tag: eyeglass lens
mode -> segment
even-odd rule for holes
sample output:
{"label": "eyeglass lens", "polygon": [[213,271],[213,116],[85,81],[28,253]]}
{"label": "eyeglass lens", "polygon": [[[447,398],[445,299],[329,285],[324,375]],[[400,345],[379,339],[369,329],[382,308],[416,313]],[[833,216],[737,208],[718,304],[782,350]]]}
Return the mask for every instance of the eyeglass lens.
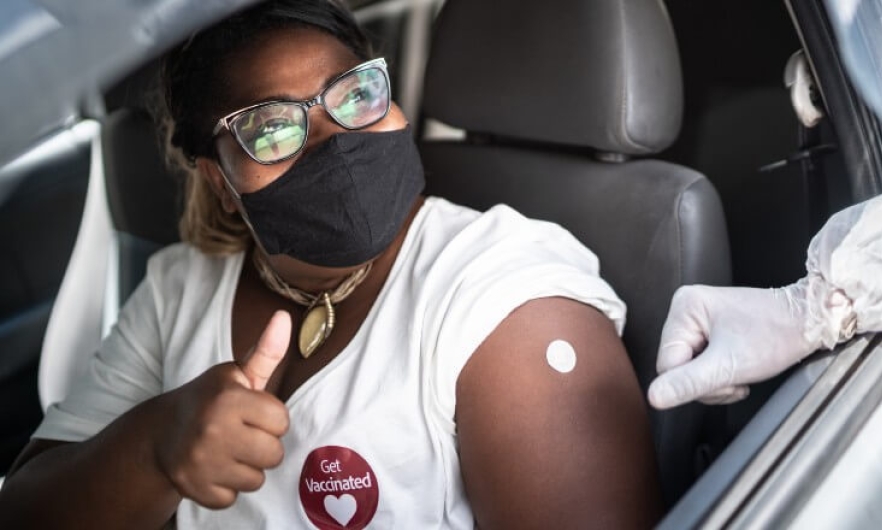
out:
{"label": "eyeglass lens", "polygon": [[[300,150],[306,141],[307,129],[306,109],[302,105],[292,102],[277,102],[255,108],[236,117],[230,125],[245,150],[258,161],[271,163],[291,156]],[[324,92],[324,107],[336,122],[347,129],[356,129],[369,126],[383,118],[389,106],[389,89],[386,77],[380,68],[371,68],[354,72],[339,79]]]}

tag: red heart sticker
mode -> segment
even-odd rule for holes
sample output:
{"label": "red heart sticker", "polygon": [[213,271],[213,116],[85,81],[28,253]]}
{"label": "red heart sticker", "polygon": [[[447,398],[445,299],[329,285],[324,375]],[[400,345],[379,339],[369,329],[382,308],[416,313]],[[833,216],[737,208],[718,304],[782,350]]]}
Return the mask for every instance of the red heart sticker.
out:
{"label": "red heart sticker", "polygon": [[365,528],[375,515],[378,504],[379,492],[376,476],[367,462],[356,452],[348,448],[336,446],[326,446],[313,450],[306,459],[301,474],[299,489],[301,502],[310,521],[321,530],[359,530]]}

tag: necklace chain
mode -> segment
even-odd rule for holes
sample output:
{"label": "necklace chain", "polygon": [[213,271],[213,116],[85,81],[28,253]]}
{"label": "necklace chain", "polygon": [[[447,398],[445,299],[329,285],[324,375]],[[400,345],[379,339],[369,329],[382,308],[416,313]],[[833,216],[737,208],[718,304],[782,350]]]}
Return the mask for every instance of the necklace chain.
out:
{"label": "necklace chain", "polygon": [[[302,306],[311,307],[326,293],[313,294],[292,286],[283,280],[268,262],[264,253],[259,248],[255,248],[252,255],[253,263],[265,285],[274,292]],[[369,262],[351,274],[345,279],[332,291],[327,293],[331,304],[337,304],[347,298],[366,278],[372,267],[372,262]]]}

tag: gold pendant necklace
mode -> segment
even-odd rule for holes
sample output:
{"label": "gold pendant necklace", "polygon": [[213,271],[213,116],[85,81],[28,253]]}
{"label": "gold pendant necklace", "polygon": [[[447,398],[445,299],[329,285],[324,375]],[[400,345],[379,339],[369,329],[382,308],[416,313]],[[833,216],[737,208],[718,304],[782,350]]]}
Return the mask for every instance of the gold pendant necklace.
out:
{"label": "gold pendant necklace", "polygon": [[349,276],[331,292],[326,291],[316,294],[305,292],[286,283],[269,264],[262,250],[255,248],[253,252],[253,263],[265,285],[274,292],[300,305],[306,306],[299,330],[298,345],[301,354],[306,360],[327,340],[334,328],[336,321],[335,305],[346,299],[367,276],[373,264],[369,262]]}
{"label": "gold pendant necklace", "polygon": [[308,358],[330,335],[335,325],[335,314],[333,305],[327,292],[325,292],[306,309],[305,314],[300,327],[299,338],[299,348],[304,358]]}

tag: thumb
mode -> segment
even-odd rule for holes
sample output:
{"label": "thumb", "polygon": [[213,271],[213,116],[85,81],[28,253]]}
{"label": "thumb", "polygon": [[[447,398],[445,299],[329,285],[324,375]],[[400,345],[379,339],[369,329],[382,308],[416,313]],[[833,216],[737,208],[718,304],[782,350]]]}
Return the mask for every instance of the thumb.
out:
{"label": "thumb", "polygon": [[292,329],[291,315],[286,311],[279,310],[274,313],[255,346],[240,364],[240,368],[248,380],[253,390],[265,390],[268,381],[288,350]]}
{"label": "thumb", "polygon": [[663,337],[656,362],[657,373],[662,374],[680,366],[690,361],[700,353],[706,344],[702,338],[702,344],[698,344],[694,341],[680,340],[672,340],[665,342]]}
{"label": "thumb", "polygon": [[721,355],[715,355],[713,346],[709,346],[703,353],[691,361],[663,373],[652,382],[648,391],[649,400],[653,407],[660,409],[668,409],[704,397],[732,384],[732,371],[731,366],[727,366],[726,357]]}

